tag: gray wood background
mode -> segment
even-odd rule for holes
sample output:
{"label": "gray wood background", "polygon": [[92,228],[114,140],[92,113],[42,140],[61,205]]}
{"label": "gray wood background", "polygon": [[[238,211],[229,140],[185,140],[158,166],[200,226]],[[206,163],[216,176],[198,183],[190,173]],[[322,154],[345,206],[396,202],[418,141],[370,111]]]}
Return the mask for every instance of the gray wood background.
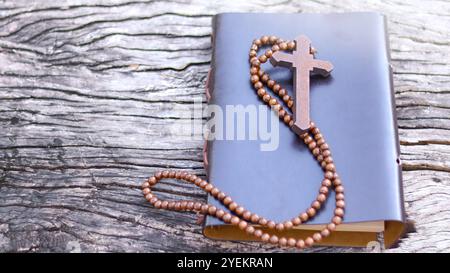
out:
{"label": "gray wood background", "polygon": [[[155,210],[145,203],[138,188],[142,180],[157,169],[166,168],[187,169],[204,176],[201,141],[182,141],[171,133],[174,122],[183,121],[195,98],[204,100],[204,84],[211,54],[210,33],[211,16],[219,12],[232,11],[275,12],[315,12],[378,11],[387,14],[393,62],[395,87],[404,176],[404,191],[410,227],[409,232],[396,247],[386,252],[450,251],[450,65],[450,2],[441,0],[427,1],[310,1],[139,1],[135,0],[101,1],[97,0],[51,1],[0,1],[0,251],[34,252],[75,251],[91,252],[210,251],[281,251],[274,247],[251,243],[213,241],[203,237],[195,215]],[[168,182],[158,186],[158,192],[168,198],[186,197],[205,200],[205,194],[189,185]],[[307,251],[368,251],[364,249],[333,248],[318,247]]]}

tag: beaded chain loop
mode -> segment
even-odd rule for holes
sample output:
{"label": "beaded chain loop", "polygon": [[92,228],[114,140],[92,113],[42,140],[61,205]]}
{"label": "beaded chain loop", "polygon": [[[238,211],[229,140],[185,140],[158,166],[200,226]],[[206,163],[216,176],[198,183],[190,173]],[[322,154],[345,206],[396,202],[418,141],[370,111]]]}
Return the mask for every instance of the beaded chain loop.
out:
{"label": "beaded chain loop", "polygon": [[[172,171],[168,170],[157,172],[142,184],[142,190],[146,200],[156,208],[161,209],[180,211],[190,211],[214,217],[228,224],[234,225],[259,240],[282,247],[295,247],[301,249],[308,247],[330,235],[343,220],[345,205],[344,188],[335,167],[329,146],[317,126],[312,121],[309,130],[299,136],[301,138],[324,171],[324,177],[320,185],[316,198],[306,210],[290,220],[278,223],[253,213],[237,203],[229,196],[210,183],[194,174],[190,174],[184,171]],[[249,53],[250,69],[250,80],[258,95],[270,108],[276,112],[281,120],[291,128],[294,122],[291,114],[286,111],[277,99],[270,95],[263,86],[265,85],[275,93],[291,111],[294,103],[292,98],[282,86],[268,76],[260,66],[271,58],[272,54],[280,50],[291,51],[296,48],[295,41],[285,41],[275,36],[262,36],[261,38],[254,40]],[[181,180],[196,185],[222,203],[230,211],[228,212],[208,203],[189,201],[170,201],[158,199],[150,189],[162,179],[168,178]],[[334,215],[331,220],[323,229],[304,239],[299,239],[283,237],[278,237],[269,230],[283,231],[305,223],[314,217],[328,197],[330,189],[335,189],[335,206]],[[270,46],[261,56],[257,55],[259,49],[264,46]],[[265,227],[268,233],[260,228]],[[313,47],[310,53],[314,53]]]}

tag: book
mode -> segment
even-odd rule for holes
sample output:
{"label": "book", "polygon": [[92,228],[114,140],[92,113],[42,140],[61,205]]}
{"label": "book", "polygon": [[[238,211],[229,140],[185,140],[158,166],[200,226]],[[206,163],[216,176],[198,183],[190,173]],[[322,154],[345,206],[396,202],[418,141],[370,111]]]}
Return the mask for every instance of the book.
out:
{"label": "book", "polygon": [[[329,61],[335,66],[329,78],[311,78],[310,97],[311,119],[317,124],[331,148],[336,166],[346,191],[346,212],[343,223],[329,237],[322,239],[321,245],[366,247],[370,242],[377,241],[378,233],[383,233],[385,246],[389,247],[396,242],[403,232],[405,219],[402,187],[401,168],[390,55],[385,16],[377,13],[360,12],[356,13],[315,14],[225,13],[213,16],[213,33],[212,37],[213,53],[208,84],[209,103],[225,109],[227,105],[265,105],[258,97],[249,80],[249,60],[248,53],[253,40],[264,35],[274,35],[286,40],[292,40],[300,35],[306,35],[317,50],[316,58]],[[279,142],[277,148],[271,151],[261,151],[262,140],[240,139],[210,140],[205,147],[205,161],[208,180],[235,200],[238,204],[259,215],[277,222],[291,219],[307,208],[315,198],[323,176],[323,172],[303,142],[285,124],[279,123]],[[316,216],[306,224],[275,234],[297,238],[305,238],[324,226],[332,218],[334,209],[334,191]],[[205,222],[203,233],[209,238],[227,240],[256,240],[235,226],[229,225],[208,216]],[[292,94],[292,73],[288,69],[272,68],[267,63],[266,71]],[[224,209],[222,204],[210,196],[208,202]]]}

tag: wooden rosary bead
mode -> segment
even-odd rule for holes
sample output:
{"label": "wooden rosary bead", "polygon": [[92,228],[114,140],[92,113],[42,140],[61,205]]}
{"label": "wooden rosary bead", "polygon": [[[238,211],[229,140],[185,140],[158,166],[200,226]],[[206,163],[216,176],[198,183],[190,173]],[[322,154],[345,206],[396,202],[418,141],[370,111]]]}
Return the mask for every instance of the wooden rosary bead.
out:
{"label": "wooden rosary bead", "polygon": [[308,135],[309,136],[307,136],[303,139],[304,143],[308,145],[312,142],[313,142],[313,138],[312,137]]}
{"label": "wooden rosary bead", "polygon": [[242,215],[245,210],[242,206],[238,206],[235,210],[235,213],[240,216]]}
{"label": "wooden rosary bead", "polygon": [[344,200],[345,198],[343,193],[337,193],[335,197],[336,200]]}
{"label": "wooden rosary bead", "polygon": [[316,200],[317,201],[313,201],[313,204],[312,202],[311,207],[315,209],[315,210],[319,210],[321,208],[321,204],[320,202]]}
{"label": "wooden rosary bead", "polygon": [[322,182],[322,186],[329,187],[332,185],[332,181],[331,183],[330,179],[325,178]]}
{"label": "wooden rosary bead", "polygon": [[308,210],[307,208],[307,213],[309,217],[314,217],[316,214],[316,210],[313,208],[309,208]]}
{"label": "wooden rosary bead", "polygon": [[155,208],[160,208],[161,207],[161,203],[163,203],[159,200],[155,202],[154,205]]}
{"label": "wooden rosary bead", "polygon": [[295,42],[293,41],[291,41],[287,43],[287,47],[289,47],[286,49],[291,50],[295,49]]}
{"label": "wooden rosary bead", "polygon": [[221,218],[225,215],[225,211],[221,209],[220,209],[216,211],[216,217],[220,219]]}
{"label": "wooden rosary bead", "polygon": [[215,215],[217,210],[218,209],[214,206],[210,206],[208,209],[208,213],[211,215]]}
{"label": "wooden rosary bead", "polygon": [[322,235],[319,233],[314,233],[313,236],[313,240],[317,242],[321,241],[322,239]]}
{"label": "wooden rosary bead", "polygon": [[284,228],[287,229],[288,229],[292,228],[294,224],[293,225],[292,221],[285,221],[284,224]]}
{"label": "wooden rosary bead", "polygon": [[314,244],[314,241],[312,237],[307,237],[305,240],[305,242],[306,246],[310,247],[311,246]]}
{"label": "wooden rosary bead", "polygon": [[263,218],[260,218],[258,222],[260,225],[265,226],[266,226],[268,222],[267,219]]}
{"label": "wooden rosary bead", "polygon": [[238,225],[241,230],[245,230],[247,228],[248,224],[246,221],[240,221]]}
{"label": "wooden rosary bead", "polygon": [[344,192],[344,188],[341,184],[340,186],[335,187],[335,192],[338,193],[343,193]]}
{"label": "wooden rosary bead", "polygon": [[225,223],[229,223],[231,221],[232,217],[233,216],[229,213],[225,213],[222,218]]}
{"label": "wooden rosary bead", "polygon": [[335,165],[332,163],[328,163],[330,164],[327,164],[325,169],[328,171],[333,172],[335,171]]}
{"label": "wooden rosary bead", "polygon": [[258,238],[262,237],[263,233],[262,230],[258,229],[256,229],[253,233],[253,235],[257,238]]}
{"label": "wooden rosary bead", "polygon": [[211,192],[212,188],[213,190],[213,185],[212,185],[208,183],[204,188],[206,190],[204,191]]}
{"label": "wooden rosary bead", "polygon": [[275,227],[277,231],[283,231],[285,227],[284,228],[284,224],[280,223],[277,223]]}
{"label": "wooden rosary bead", "polygon": [[259,60],[261,63],[265,63],[267,61],[267,57],[265,55],[261,55],[259,58]]}
{"label": "wooden rosary bead", "polygon": [[257,81],[254,85],[255,90],[256,89],[260,89],[263,88],[263,83],[261,81]]}
{"label": "wooden rosary bead", "polygon": [[335,215],[341,217],[345,216],[344,215],[344,210],[341,208],[336,208],[334,212]]}
{"label": "wooden rosary bead", "polygon": [[325,177],[326,178],[331,180],[332,178],[333,180],[333,172],[327,171],[326,170]]}
{"label": "wooden rosary bead", "polygon": [[316,147],[316,149],[315,147],[312,151],[312,153],[314,156],[318,156],[320,153],[320,149]]}
{"label": "wooden rosary bead", "polygon": [[301,239],[297,241],[295,246],[300,249],[306,248],[305,247],[306,245],[304,240]]}
{"label": "wooden rosary bead", "polygon": [[333,186],[338,187],[336,186],[341,186],[342,184],[341,180],[338,178],[336,179],[334,179],[333,184]]}
{"label": "wooden rosary bead", "polygon": [[323,229],[321,232],[322,237],[328,237],[330,234],[330,230],[326,228],[327,229]]}
{"label": "wooden rosary bead", "polygon": [[324,143],[320,145],[320,149],[323,150],[328,150],[329,148],[328,144],[326,143]]}
{"label": "wooden rosary bead", "polygon": [[251,222],[256,223],[258,223],[260,219],[260,217],[256,214],[252,214],[251,219],[250,218]]}
{"label": "wooden rosary bead", "polygon": [[336,224],[334,223],[330,223],[327,225],[327,229],[330,231],[334,231],[336,228]]}
{"label": "wooden rosary bead", "polygon": [[322,193],[318,195],[316,199],[318,201],[321,203],[324,203],[327,197],[325,194]]}
{"label": "wooden rosary bead", "polygon": [[272,35],[272,36],[269,37],[269,42],[273,44],[274,43],[277,41],[278,37]]}
{"label": "wooden rosary bead", "polygon": [[274,244],[278,244],[279,240],[278,236],[274,235],[272,235],[269,240],[270,243]]}
{"label": "wooden rosary bead", "polygon": [[329,191],[328,188],[329,187],[323,186],[319,189],[319,192],[322,194],[327,195]]}
{"label": "wooden rosary bead", "polygon": [[252,226],[247,226],[246,230],[245,230],[247,234],[254,234],[255,232],[255,228]]}
{"label": "wooden rosary bead", "polygon": [[205,181],[203,180],[199,183],[199,187],[204,188],[209,184]]}
{"label": "wooden rosary bead", "polygon": [[339,201],[336,201],[336,207],[344,209],[342,208],[345,208],[345,201],[341,200],[337,200]]}
{"label": "wooden rosary bead", "polygon": [[211,191],[211,194],[212,196],[217,197],[220,191],[218,188],[214,187],[213,188]]}
{"label": "wooden rosary bead", "polygon": [[264,74],[261,78],[262,83],[263,82],[267,82],[269,79],[269,75],[268,74]]}
{"label": "wooden rosary bead", "polygon": [[259,68],[260,64],[259,60],[255,60],[253,61],[252,62],[253,67],[254,66],[258,66]]}
{"label": "wooden rosary bead", "polygon": [[289,123],[291,119],[291,116],[290,115],[286,115],[285,117],[284,115],[284,121],[285,123]]}
{"label": "wooden rosary bead", "polygon": [[226,197],[225,193],[221,192],[219,192],[217,196],[217,198],[220,202],[221,201]]}
{"label": "wooden rosary bead", "polygon": [[155,185],[158,181],[158,180],[154,175],[152,178],[151,176],[148,180],[148,183],[151,185]]}
{"label": "wooden rosary bead", "polygon": [[149,201],[153,198],[154,198],[153,194],[150,193],[150,194],[145,195],[145,199],[148,201]]}
{"label": "wooden rosary bead", "polygon": [[231,211],[235,211],[237,207],[238,206],[236,202],[233,202],[229,204],[228,207]]}
{"label": "wooden rosary bead", "polygon": [[263,233],[261,237],[261,239],[264,243],[265,242],[269,241],[270,237],[271,236],[267,233]]}
{"label": "wooden rosary bead", "polygon": [[194,183],[199,177],[196,175],[194,174],[190,176],[188,180],[189,182]]}
{"label": "wooden rosary bead", "polygon": [[309,217],[307,213],[302,213],[300,216],[300,218],[303,223],[307,221],[308,221]]}
{"label": "wooden rosary bead", "polygon": [[261,39],[260,39],[263,44],[268,44],[269,41],[269,37],[267,36],[262,36]]}
{"label": "wooden rosary bead", "polygon": [[289,101],[288,99],[287,106],[290,108],[292,108],[294,104],[294,102],[291,98]]}
{"label": "wooden rosary bead", "polygon": [[143,194],[146,195],[150,193],[151,192],[150,188],[144,188],[143,190]]}
{"label": "wooden rosary bead", "polygon": [[338,225],[342,223],[342,218],[338,216],[334,216],[332,220],[332,222],[336,225]]}
{"label": "wooden rosary bead", "polygon": [[231,197],[227,196],[223,199],[223,204],[225,205],[229,205],[232,201]]}
{"label": "wooden rosary bead", "polygon": [[198,211],[201,209],[202,205],[203,204],[199,202],[195,202],[194,204],[194,208],[197,212]]}
{"label": "wooden rosary bead", "polygon": [[141,186],[142,189],[149,188],[150,186],[149,182],[147,181],[143,182],[143,184]]}
{"label": "wooden rosary bead", "polygon": [[281,88],[282,87],[278,84],[274,84],[273,88],[272,88],[274,92],[278,93],[278,92]]}
{"label": "wooden rosary bead", "polygon": [[294,226],[300,225],[302,222],[302,220],[298,217],[296,217],[291,220],[291,221]]}
{"label": "wooden rosary bead", "polygon": [[261,88],[257,90],[257,93],[259,97],[263,97],[266,93],[265,89]]}
{"label": "wooden rosary bead", "polygon": [[242,213],[242,217],[246,220],[249,221],[251,219],[252,213],[250,211],[246,210]]}
{"label": "wooden rosary bead", "polygon": [[[201,207],[201,210],[200,211],[204,214],[206,214],[208,212],[209,206],[207,204],[203,204]],[[180,210],[181,208],[181,203],[180,205]]]}
{"label": "wooden rosary bead", "polygon": [[237,225],[238,225],[240,221],[239,217],[235,216],[232,217],[230,222],[232,223],[230,224]]}

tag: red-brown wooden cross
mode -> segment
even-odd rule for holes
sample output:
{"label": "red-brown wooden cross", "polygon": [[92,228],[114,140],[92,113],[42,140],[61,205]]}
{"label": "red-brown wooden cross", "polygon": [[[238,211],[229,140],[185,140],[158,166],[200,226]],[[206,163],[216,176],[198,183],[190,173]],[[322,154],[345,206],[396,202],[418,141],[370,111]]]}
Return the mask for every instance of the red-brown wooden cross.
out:
{"label": "red-brown wooden cross", "polygon": [[306,36],[302,35],[295,39],[296,47],[292,54],[285,53],[280,51],[275,52],[269,61],[275,66],[280,66],[287,67],[293,70],[294,76],[293,91],[295,103],[293,107],[293,114],[294,120],[293,131],[297,134],[303,134],[310,126],[310,104],[309,100],[310,84],[310,73],[319,74],[323,76],[328,76],[334,66],[330,62],[321,60],[316,60],[311,52],[311,41]]}

